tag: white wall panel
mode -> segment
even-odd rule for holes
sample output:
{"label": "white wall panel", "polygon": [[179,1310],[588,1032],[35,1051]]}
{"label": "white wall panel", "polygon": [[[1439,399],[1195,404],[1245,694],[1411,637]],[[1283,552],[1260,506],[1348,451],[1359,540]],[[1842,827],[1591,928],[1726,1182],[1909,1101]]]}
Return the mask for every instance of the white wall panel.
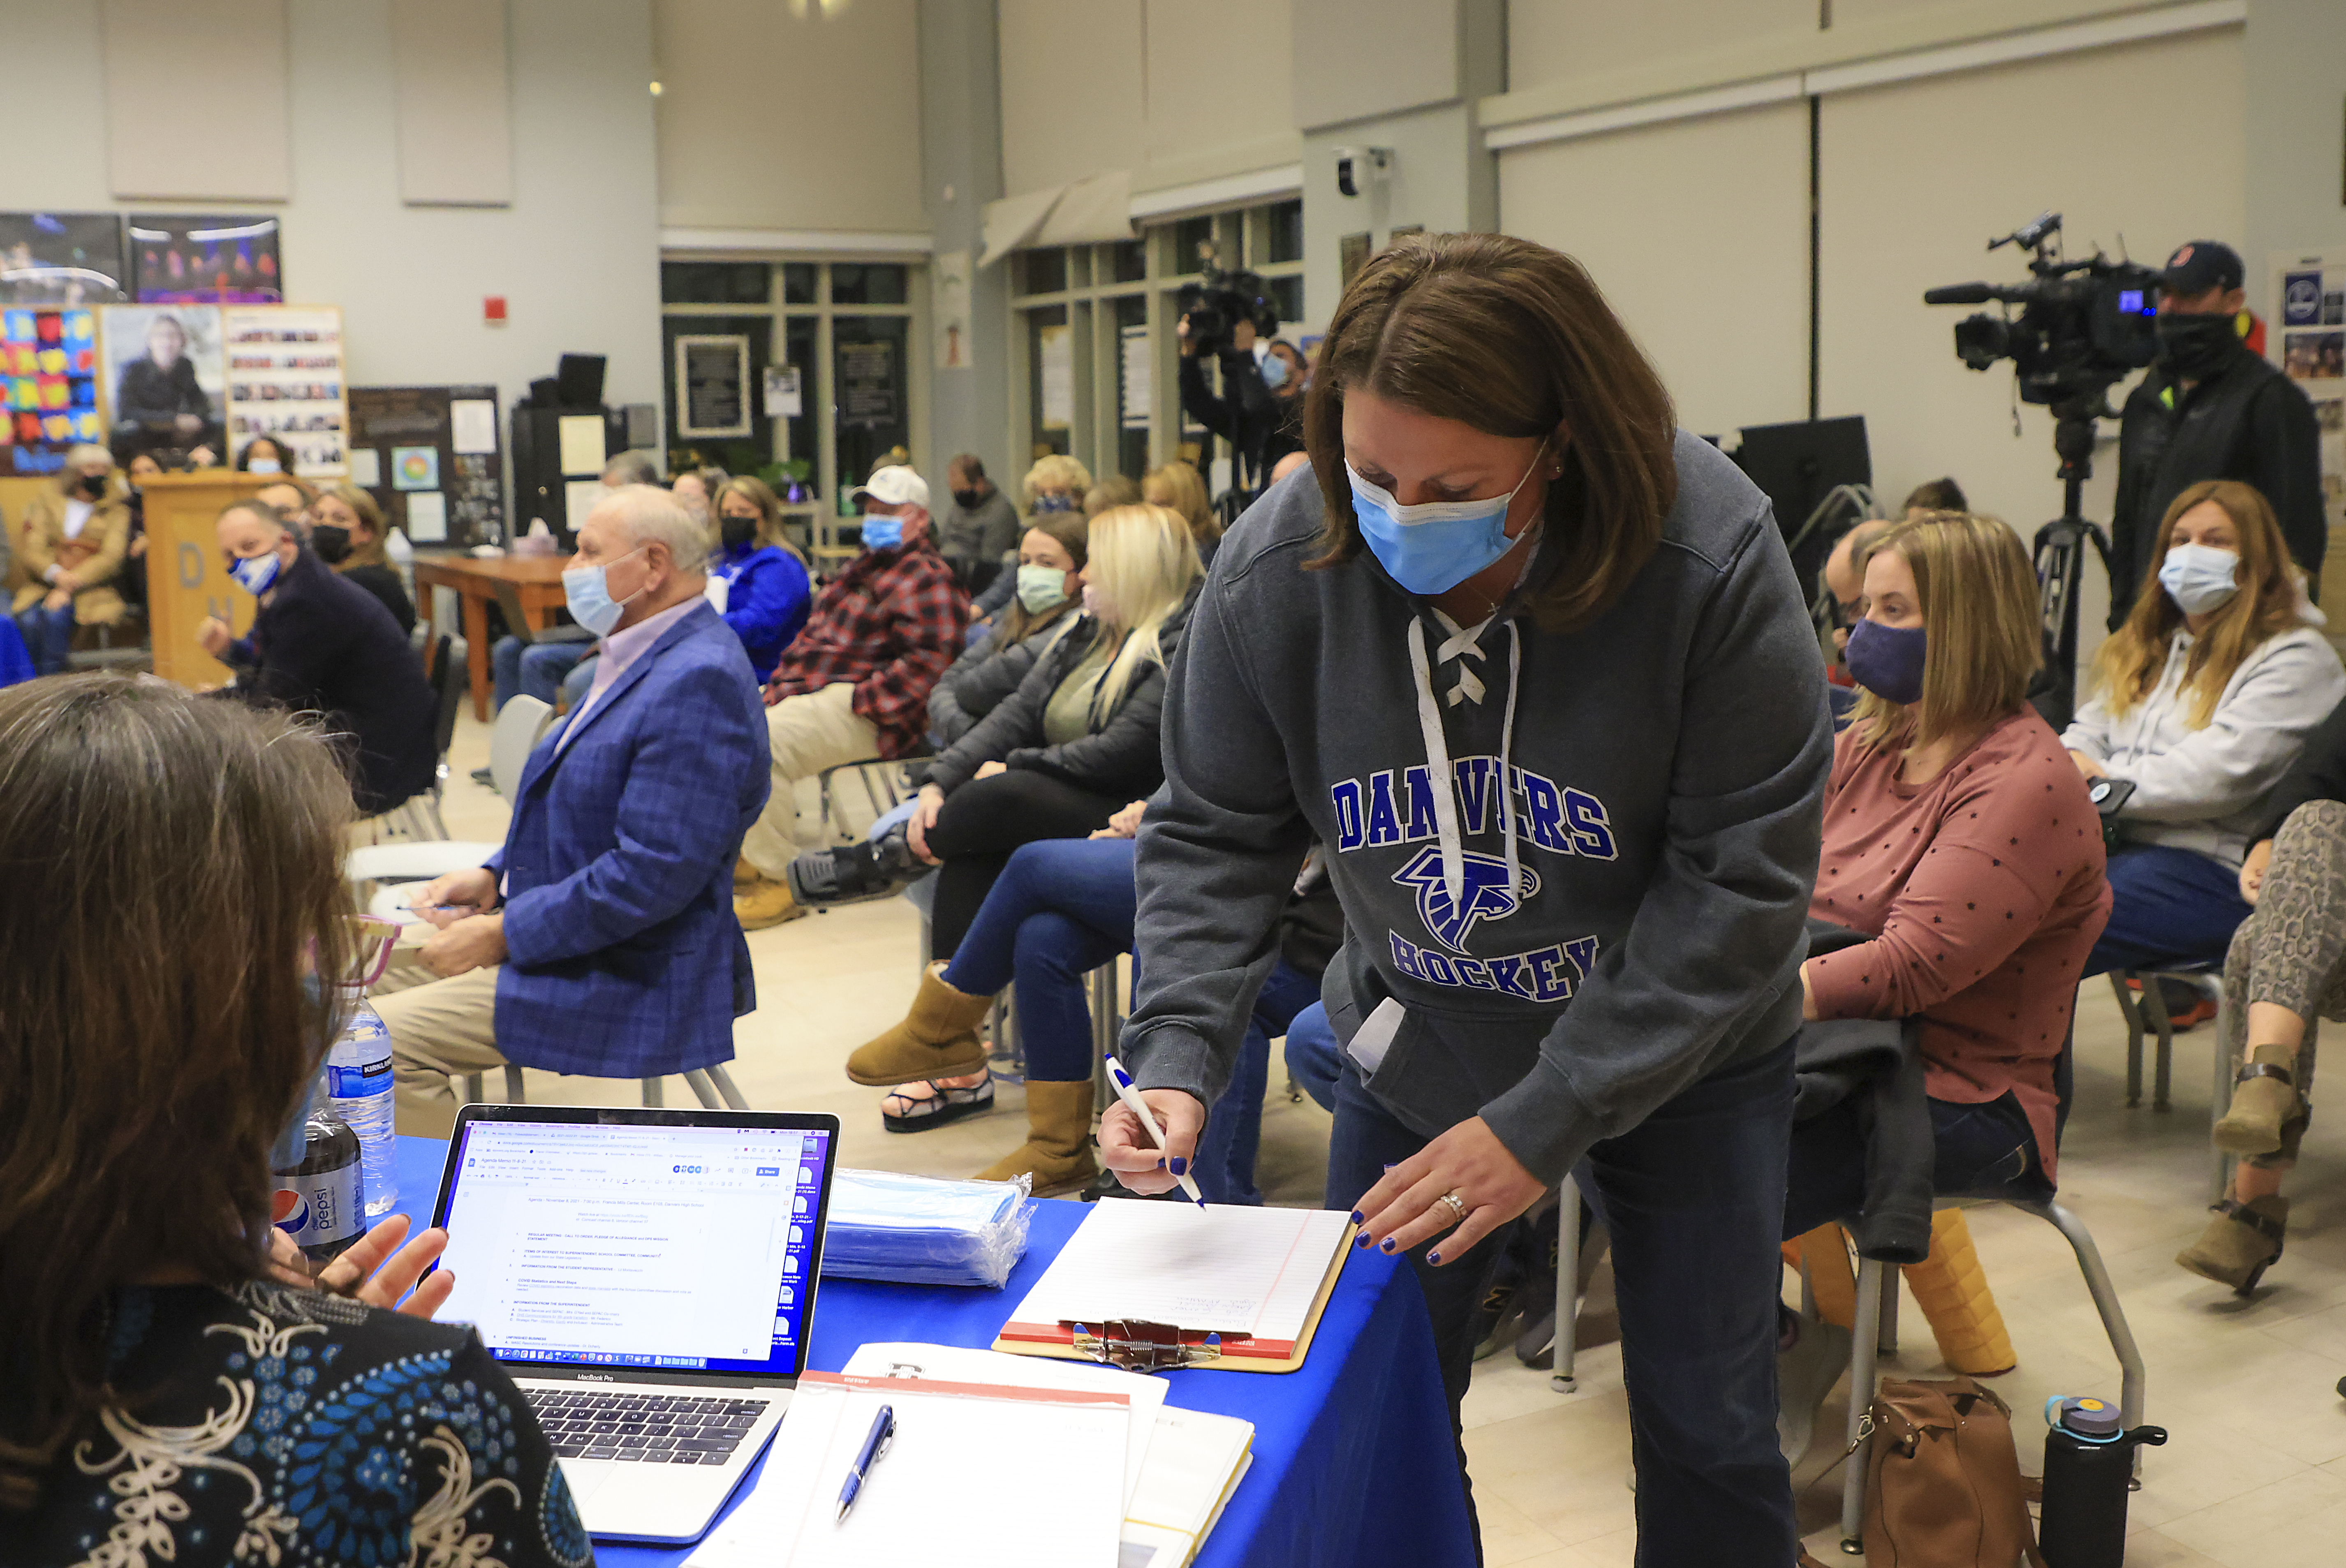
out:
{"label": "white wall panel", "polygon": [[1010,195],[1063,186],[1105,168],[1138,169],[1146,158],[1148,84],[1144,65],[1143,8],[1140,0],[998,0],[1005,193]]}
{"label": "white wall panel", "polygon": [[511,86],[508,66],[508,6],[505,0],[392,0],[391,12],[401,188],[403,200],[418,204],[506,206],[513,199]]}
{"label": "white wall panel", "polygon": [[1818,0],[1671,0],[1666,5],[1622,5],[1611,0],[1512,0],[1508,15],[1509,91],[1520,90],[1559,80],[1654,64],[1676,56],[1710,52],[1756,38],[1817,27]]}
{"label": "white wall panel", "polygon": [[286,0],[105,0],[100,8],[106,78],[105,123],[112,196],[119,199],[283,200],[291,189]]}

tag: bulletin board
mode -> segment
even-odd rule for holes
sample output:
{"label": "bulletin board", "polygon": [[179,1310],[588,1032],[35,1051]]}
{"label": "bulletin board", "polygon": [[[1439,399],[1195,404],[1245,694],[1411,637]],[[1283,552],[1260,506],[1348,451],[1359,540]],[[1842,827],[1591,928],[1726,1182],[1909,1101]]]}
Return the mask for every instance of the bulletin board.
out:
{"label": "bulletin board", "polygon": [[400,527],[417,546],[464,546],[505,544],[506,535],[498,392],[493,384],[350,389],[351,480],[376,498],[390,525]]}
{"label": "bulletin board", "polygon": [[348,473],[348,412],[345,391],[342,315],[338,306],[223,306],[220,316],[227,362],[229,442],[236,452],[257,435],[269,434],[291,453],[297,474],[337,478]]}
{"label": "bulletin board", "polygon": [[2346,559],[2341,559],[2341,546],[2346,546],[2346,256],[2312,254],[2274,259],[2274,327],[2267,332],[2267,351],[2309,398],[2316,416],[2320,480],[2330,534],[2330,550],[2325,559],[2322,603],[2333,606],[2346,592]]}

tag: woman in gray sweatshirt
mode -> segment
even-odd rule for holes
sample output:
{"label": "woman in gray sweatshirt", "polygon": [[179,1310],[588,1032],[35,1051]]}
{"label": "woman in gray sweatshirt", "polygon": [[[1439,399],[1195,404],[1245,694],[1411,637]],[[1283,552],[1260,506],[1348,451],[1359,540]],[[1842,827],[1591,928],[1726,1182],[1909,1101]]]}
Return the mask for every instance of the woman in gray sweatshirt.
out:
{"label": "woman in gray sweatshirt", "polygon": [[1472,1365],[1471,1314],[1496,1256],[1492,1234],[1576,1169],[1612,1229],[1635,1436],[1641,1562],[1791,1564],[1796,1548],[1788,1476],[1775,1441],[1775,1312],[1804,928],[1831,747],[1812,631],[1766,498],[1708,443],[1679,432],[1658,375],[1571,258],[1504,236],[1404,239],[1364,267],[1332,318],[1304,422],[1314,472],[1284,480],[1242,517],[1219,551],[1168,683],[1163,727],[1167,785],[1138,840],[1138,996],[1122,1053],[1168,1136],[1163,1152],[1120,1105],[1102,1122],[1102,1162],[1143,1192],[1171,1186],[1234,1062],[1251,998],[1277,956],[1273,925],[1310,841],[1324,842],[1350,936],[1323,982],[1329,1013],[1348,1056],[1337,1090],[1326,1200],[1363,1220],[1360,1243],[1409,1257],[1425,1291],[1454,1418]]}

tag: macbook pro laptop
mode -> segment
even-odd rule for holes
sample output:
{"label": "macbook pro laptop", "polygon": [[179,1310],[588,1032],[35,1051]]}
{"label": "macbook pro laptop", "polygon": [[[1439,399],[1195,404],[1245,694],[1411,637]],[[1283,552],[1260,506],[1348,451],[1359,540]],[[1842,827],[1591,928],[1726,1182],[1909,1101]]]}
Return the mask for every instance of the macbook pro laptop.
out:
{"label": "macbook pro laptop", "polygon": [[440,1319],[470,1322],[533,1405],[591,1536],[673,1543],[698,1541],[768,1443],[806,1364],[840,1123],[833,1115],[471,1104],[459,1113],[433,1217],[451,1237],[444,1261],[456,1280]]}

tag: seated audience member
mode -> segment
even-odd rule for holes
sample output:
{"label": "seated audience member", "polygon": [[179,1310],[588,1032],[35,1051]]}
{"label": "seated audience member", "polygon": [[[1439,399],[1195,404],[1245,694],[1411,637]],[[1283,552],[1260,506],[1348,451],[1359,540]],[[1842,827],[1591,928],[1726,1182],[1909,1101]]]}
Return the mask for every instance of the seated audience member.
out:
{"label": "seated audience member", "polygon": [[[1027,1174],[1040,1195],[1084,1186],[1099,1173],[1090,1145],[1093,1033],[1086,987],[1086,974],[1132,949],[1137,905],[1133,841],[1148,802],[1135,799],[1087,840],[1037,840],[1014,850],[951,963],[932,966],[905,1020],[852,1054],[847,1070],[858,1081],[912,1075],[882,1102],[883,1124],[893,1132],[920,1132],[992,1108],[994,1091],[978,1028],[998,991],[1016,982],[1029,1136],[1019,1148],[977,1175],[980,1180],[1010,1180]],[[1341,941],[1341,916],[1322,870],[1308,868],[1280,925],[1281,955],[1258,998],[1230,1085],[1212,1107],[1193,1163],[1199,1186],[1209,1202],[1260,1204],[1253,1178],[1270,1041],[1317,999],[1321,977]]]}
{"label": "seated audience member", "polygon": [[[2132,787],[2115,812],[2123,841],[2108,857],[2114,908],[2085,972],[2217,960],[2250,909],[2238,891],[2241,861],[2264,798],[2296,758],[2308,734],[2346,695],[2346,675],[2334,650],[2313,625],[2271,510],[2259,492],[2235,481],[2207,481],[2185,488],[2166,513],[2151,558],[2163,564],[2144,580],[2130,615],[2096,656],[2093,691],[2063,739],[2082,775]],[[2213,1014],[2212,1004],[2179,1015],[2185,1026]]]}
{"label": "seated audience member", "polygon": [[1154,790],[1163,779],[1158,725],[1165,674],[1201,575],[1186,525],[1173,513],[1143,504],[1112,509],[1093,520],[1083,581],[1086,616],[1039,656],[1015,692],[931,764],[906,830],[907,843],[918,859],[942,866],[932,919],[933,952],[949,958],[1012,849],[1036,839],[1083,837],[1105,826],[1121,804]]}
{"label": "seated audience member", "polygon": [[127,602],[143,610],[147,597],[147,582],[143,563],[148,545],[144,525],[144,486],[148,480],[161,476],[167,470],[152,453],[142,452],[132,456],[124,467],[128,486],[130,526],[129,538],[126,550],[126,568],[117,579],[117,586]]}
{"label": "seated audience member", "polygon": [[771,773],[770,797],[742,844],[735,887],[735,911],[744,930],[764,929],[802,914],[786,880],[791,860],[822,831],[821,822],[801,818],[797,784],[829,768],[872,758],[900,759],[918,751],[926,728],[929,692],[960,651],[967,600],[931,539],[927,483],[909,468],[891,465],[850,494],[863,509],[862,552],[826,586],[765,687]]}
{"label": "seated audience member", "polygon": [[66,668],[76,626],[115,626],[127,609],[116,585],[128,548],[130,524],[128,483],[116,472],[111,453],[102,445],[74,446],[54,484],[39,489],[27,507],[15,536],[15,569],[22,585],[14,596],[14,614],[26,647],[40,675],[56,674]]}
{"label": "seated audience member", "polygon": [[297,531],[304,543],[308,543],[308,532],[312,521],[311,510],[320,494],[314,485],[291,473],[286,473],[255,492],[252,498],[277,510],[284,520]]}
{"label": "seated audience member", "polygon": [[1300,469],[1310,466],[1309,453],[1300,450],[1280,458],[1272,466],[1269,483],[1274,484]]}
{"label": "seated audience member", "polygon": [[632,450],[619,453],[607,459],[599,477],[599,482],[607,488],[615,489],[632,484],[659,485],[660,482],[658,464],[649,453]]}
{"label": "seated audience member", "polygon": [[2180,1267],[2247,1294],[2283,1251],[2290,1200],[2280,1195],[2282,1177],[2294,1166],[2310,1118],[2315,1057],[2312,1019],[2346,1016],[2346,703],[2340,704],[2309,737],[2304,749],[2265,802],[2239,874],[2239,893],[2253,911],[2232,937],[2224,975],[2228,1002],[2225,1042],[2235,1082],[2229,1106],[2213,1130],[2217,1146],[2239,1157],[2230,1188],[2201,1237],[2176,1258]]}
{"label": "seated audience member", "polygon": [[541,740],[523,772],[504,847],[485,866],[436,878],[413,901],[437,929],[414,954],[415,965],[438,979],[377,997],[392,1039],[399,1131],[446,1137],[458,1107],[449,1079],[512,1063],[566,1074],[633,1079],[693,1071],[731,1059],[734,1020],[756,1005],[749,951],[728,910],[728,871],[768,790],[765,725],[745,653],[707,600],[703,570],[707,532],[657,486],[624,486],[597,506],[580,530],[564,588],[573,615],[607,640],[594,685],[577,708]]}
{"label": "seated audience member", "polygon": [[[1859,565],[1867,608],[1848,642],[1848,662],[1862,690],[1853,722],[1837,737],[1811,919],[1849,928],[1868,940],[1811,956],[1800,969],[1805,1020],[1902,1019],[1914,1024],[1933,1145],[1930,1191],[2049,1194],[2055,1161],[2055,1065],[2066,1044],[2080,971],[2110,909],[2098,818],[2053,730],[2025,697],[2041,657],[2035,576],[2018,535],[1996,519],[1930,512],[1892,525]],[[1871,1126],[1853,1095],[1793,1126],[1784,1228],[1787,1238],[1868,1212]],[[1788,1459],[1796,1464],[1808,1445],[1814,1410],[1842,1366],[1847,1337],[1787,1313],[1779,1377]],[[1926,1198],[1914,1222],[1928,1227]]]}
{"label": "seated audience member", "polygon": [[742,643],[760,684],[770,678],[780,656],[806,623],[813,596],[807,562],[782,532],[779,498],[761,480],[747,476],[723,481],[714,493],[718,533],[717,548],[709,569],[710,600]]}
{"label": "seated audience member", "polygon": [[[1028,470],[1022,485],[1029,526],[1036,517],[1057,512],[1084,513],[1086,498],[1094,481],[1081,462],[1066,454],[1050,454],[1037,460]],[[1008,574],[1002,574],[974,601],[974,619],[989,623],[1010,603],[1016,585]]]}
{"label": "seated audience member", "polygon": [[948,746],[957,741],[1015,688],[1032,666],[1040,647],[1080,614],[1081,574],[1086,563],[1089,520],[1080,514],[1057,513],[1037,516],[1019,545],[1015,598],[987,633],[964,651],[932,690],[929,699],[930,734],[935,743]]}
{"label": "seated audience member", "polygon": [[1199,553],[1201,565],[1209,566],[1223,531],[1207,493],[1206,484],[1195,466],[1178,459],[1149,471],[1142,479],[1142,498],[1150,504],[1171,510],[1183,519]]}
{"label": "seated audience member", "polygon": [[275,437],[264,434],[254,436],[238,452],[234,466],[240,472],[268,473],[292,473],[293,458]]}
{"label": "seated audience member", "polygon": [[1095,482],[1086,492],[1080,509],[1087,518],[1096,518],[1112,508],[1138,504],[1144,501],[1143,493],[1138,482],[1121,474],[1114,474]]}
{"label": "seated audience member", "polygon": [[1911,519],[1923,514],[1943,512],[1967,514],[1970,509],[1964,493],[1952,477],[1942,477],[1920,484],[1909,494],[1901,508],[1901,518]]}
{"label": "seated audience member", "polygon": [[938,522],[939,548],[966,591],[975,594],[984,591],[1005,568],[1005,559],[1017,545],[1022,532],[1017,510],[987,476],[981,458],[965,452],[950,460],[946,473],[954,503]]}
{"label": "seated audience member", "polygon": [[436,697],[405,636],[375,596],[335,574],[304,545],[278,511],[254,499],[233,503],[219,515],[215,531],[235,584],[259,602],[250,634],[239,639],[225,621],[209,616],[198,628],[198,640],[206,651],[229,665],[238,678],[229,694],[249,702],[327,715],[335,732],[352,737],[352,790],[362,817],[383,812],[429,788],[436,772]]}
{"label": "seated audience member", "polygon": [[[314,973],[342,972],[350,942],[342,860],[351,801],[331,741],[299,720],[199,699],[164,683],[87,674],[0,693],[0,855],[11,871],[0,931],[11,961],[0,986],[0,1558],[13,1563],[339,1563],[416,1562],[431,1541],[495,1542],[505,1568],[576,1568],[590,1547],[533,1410],[469,1326],[428,1322],[454,1283],[444,1269],[392,1312],[446,1244],[429,1230],[393,1255],[409,1222],[389,1219],[312,1276],[271,1219],[272,1168],[299,1159],[306,1106],[340,1019]],[[125,933],[136,932],[138,962],[120,962]]]}
{"label": "seated audience member", "polygon": [[705,527],[713,525],[715,495],[730,477],[723,468],[711,465],[682,470],[671,479],[668,487],[672,495],[691,517]]}
{"label": "seated audience member", "polygon": [[413,630],[416,618],[414,606],[386,551],[386,530],[380,508],[371,494],[354,485],[342,483],[324,491],[311,505],[311,545],[321,561],[381,601],[405,634]]}

